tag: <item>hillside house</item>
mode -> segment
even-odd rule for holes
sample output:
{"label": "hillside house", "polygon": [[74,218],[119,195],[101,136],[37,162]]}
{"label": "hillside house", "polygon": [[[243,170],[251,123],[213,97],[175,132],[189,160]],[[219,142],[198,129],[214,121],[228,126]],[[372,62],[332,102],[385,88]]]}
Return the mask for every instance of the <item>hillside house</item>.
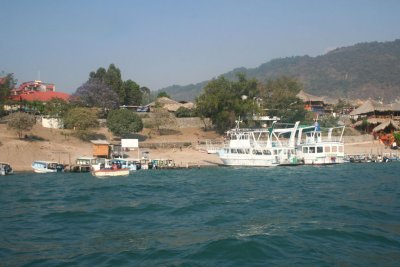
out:
{"label": "hillside house", "polygon": [[362,125],[364,120],[368,123],[366,131],[368,132],[376,133],[381,131],[386,132],[391,132],[399,129],[400,125],[400,103],[396,103],[386,104],[379,102],[371,100],[367,100],[360,106],[354,110],[349,114],[353,119],[358,120],[354,125],[356,127]]}
{"label": "hillside house", "polygon": [[383,119],[392,119],[395,121],[400,121],[400,103],[398,102],[389,104],[385,104],[380,102],[371,100],[367,100],[360,106],[354,110],[349,114],[353,119],[363,118],[372,119],[370,118]]}
{"label": "hillside house", "polygon": [[328,113],[333,113],[333,107],[336,103],[337,101],[333,99],[326,97],[320,97],[309,94],[301,90],[297,95],[297,97],[301,99],[304,103],[304,109],[315,113],[320,115]]}
{"label": "hillside house", "polygon": [[91,142],[93,145],[93,157],[105,158],[109,158],[111,153],[110,147],[110,143],[105,140],[91,140]]}

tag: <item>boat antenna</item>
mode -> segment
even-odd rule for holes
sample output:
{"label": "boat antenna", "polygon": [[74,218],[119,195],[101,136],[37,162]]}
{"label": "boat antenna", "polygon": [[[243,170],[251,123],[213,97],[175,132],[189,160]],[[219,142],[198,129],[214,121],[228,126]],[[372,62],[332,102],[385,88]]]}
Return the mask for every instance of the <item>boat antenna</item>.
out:
{"label": "boat antenna", "polygon": [[235,120],[235,125],[236,123],[235,130],[239,130],[240,126],[240,122],[241,124],[242,120],[240,120],[240,115],[238,119],[239,120]]}

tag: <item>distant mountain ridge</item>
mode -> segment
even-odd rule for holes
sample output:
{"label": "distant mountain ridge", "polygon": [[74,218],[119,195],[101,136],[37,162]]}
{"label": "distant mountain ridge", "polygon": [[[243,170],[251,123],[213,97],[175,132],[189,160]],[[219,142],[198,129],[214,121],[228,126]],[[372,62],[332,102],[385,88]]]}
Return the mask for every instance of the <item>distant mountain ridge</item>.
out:
{"label": "distant mountain ridge", "polygon": [[[255,78],[262,82],[284,75],[298,79],[303,84],[305,92],[315,95],[320,96],[324,95],[337,98],[362,99],[378,99],[386,101],[392,101],[400,96],[400,38],[394,41],[386,42],[376,42],[360,43],[352,46],[337,48],[323,55],[314,57],[306,56],[299,56],[284,58],[274,59],[255,68],[238,68],[222,75],[229,79],[235,79],[236,73],[241,72],[245,73],[248,78]],[[201,94],[203,88],[209,81],[203,81],[198,83],[183,86],[177,85],[170,86],[159,90],[167,92],[172,98],[179,100],[194,100],[197,96]]]}

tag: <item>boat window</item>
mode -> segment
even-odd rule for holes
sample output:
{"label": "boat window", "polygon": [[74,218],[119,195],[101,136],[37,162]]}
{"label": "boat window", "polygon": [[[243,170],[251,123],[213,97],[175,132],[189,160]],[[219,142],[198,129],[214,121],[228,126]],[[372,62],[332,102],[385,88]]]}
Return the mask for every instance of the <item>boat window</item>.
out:
{"label": "boat window", "polygon": [[315,147],[310,147],[309,149],[309,153],[315,153]]}
{"label": "boat window", "polygon": [[323,153],[323,147],[321,146],[322,147],[318,146],[317,149],[317,153]]}
{"label": "boat window", "polygon": [[325,152],[327,153],[331,152],[331,147],[329,146],[325,146]]}
{"label": "boat window", "polygon": [[255,150],[255,151],[257,155],[262,155],[262,151],[260,150]]}
{"label": "boat window", "polygon": [[56,169],[56,163],[49,163],[48,165],[48,169]]}
{"label": "boat window", "polygon": [[337,146],[332,146],[332,152],[337,152]]}
{"label": "boat window", "polygon": [[237,153],[237,149],[231,149],[231,153],[235,153],[236,154]]}
{"label": "boat window", "polygon": [[263,154],[266,155],[271,155],[271,151],[269,150],[263,150]]}
{"label": "boat window", "polygon": [[344,150],[343,146],[339,146],[339,152],[343,152]]}
{"label": "boat window", "polygon": [[244,153],[243,149],[237,149],[237,153],[241,154],[245,154]]}
{"label": "boat window", "polygon": [[46,167],[46,163],[39,162],[35,162],[34,165],[35,167],[44,168]]}
{"label": "boat window", "polygon": [[308,153],[308,147],[303,147],[303,153]]}
{"label": "boat window", "polygon": [[250,152],[250,150],[249,149],[245,149],[245,154],[249,154]]}

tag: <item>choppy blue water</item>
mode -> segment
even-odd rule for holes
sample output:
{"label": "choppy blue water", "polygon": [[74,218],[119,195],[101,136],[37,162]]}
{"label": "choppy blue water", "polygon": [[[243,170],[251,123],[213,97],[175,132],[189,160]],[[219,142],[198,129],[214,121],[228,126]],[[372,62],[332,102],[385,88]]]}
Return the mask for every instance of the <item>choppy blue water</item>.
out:
{"label": "choppy blue water", "polygon": [[96,179],[89,174],[17,174],[0,178],[0,266],[398,266],[400,259],[400,162],[393,163],[347,164],[321,167],[229,168],[222,167],[205,169],[140,171],[125,178]]}

